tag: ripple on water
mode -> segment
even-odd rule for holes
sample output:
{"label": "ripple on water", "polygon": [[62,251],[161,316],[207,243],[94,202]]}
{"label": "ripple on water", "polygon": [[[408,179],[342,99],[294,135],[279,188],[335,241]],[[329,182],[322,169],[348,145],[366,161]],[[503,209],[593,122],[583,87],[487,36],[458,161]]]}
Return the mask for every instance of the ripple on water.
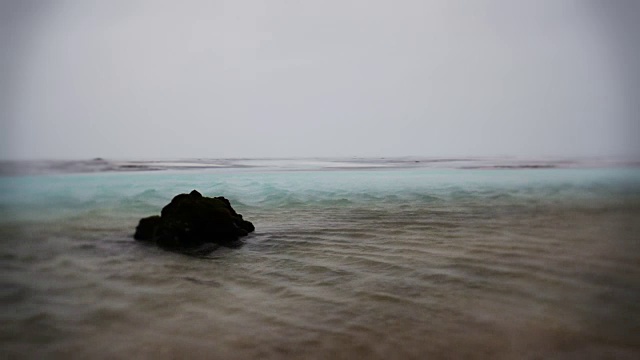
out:
{"label": "ripple on water", "polygon": [[[335,175],[320,179],[301,172],[292,180],[280,175],[205,174],[112,177],[106,180],[89,176],[74,178],[75,188],[59,179],[49,179],[45,188],[80,189],[49,198],[49,207],[37,203],[44,190],[25,193],[24,212],[50,211],[56,203],[66,210],[25,220],[14,216],[2,220],[0,258],[1,346],[9,356],[28,354],[36,357],[109,357],[175,358],[187,355],[197,358],[590,358],[636,358],[640,351],[637,342],[640,257],[637,201],[608,190],[601,194],[590,187],[560,186],[537,173],[519,174],[537,180],[524,189],[505,173],[496,177],[498,185],[472,172],[469,185],[458,177],[463,173],[445,174],[439,183],[434,174],[411,173],[402,178],[379,172],[355,175],[356,181]],[[239,249],[203,249],[190,253],[173,253],[130,239],[137,219],[167,201],[164,195],[196,187],[230,194],[258,228]],[[561,181],[585,182],[583,173],[576,179],[560,174]],[[112,185],[96,191],[96,182],[104,181]],[[17,204],[21,200],[6,193],[3,197]]]}

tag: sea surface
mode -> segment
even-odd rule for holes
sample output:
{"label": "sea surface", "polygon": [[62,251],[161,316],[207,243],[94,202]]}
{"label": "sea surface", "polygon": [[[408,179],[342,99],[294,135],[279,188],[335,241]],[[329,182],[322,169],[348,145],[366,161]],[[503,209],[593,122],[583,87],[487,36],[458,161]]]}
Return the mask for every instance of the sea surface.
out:
{"label": "sea surface", "polygon": [[[640,359],[640,168],[638,164],[604,160],[432,159],[428,158],[352,159],[259,159],[118,161],[99,159],[79,161],[2,162],[0,170],[0,358],[179,359]],[[157,214],[175,195],[195,189],[207,196],[225,196],[256,228],[239,249],[221,248],[211,252],[174,253],[132,239],[139,218]]]}

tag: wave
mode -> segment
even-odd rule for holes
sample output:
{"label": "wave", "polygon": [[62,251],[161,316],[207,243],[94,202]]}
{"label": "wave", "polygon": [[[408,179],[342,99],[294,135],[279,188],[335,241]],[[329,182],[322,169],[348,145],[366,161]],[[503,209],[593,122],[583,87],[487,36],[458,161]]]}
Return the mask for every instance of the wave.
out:
{"label": "wave", "polygon": [[327,172],[269,172],[211,173],[207,172],[185,173],[153,173],[54,175],[30,177],[0,177],[0,213],[3,221],[28,218],[53,219],[72,216],[98,210],[107,213],[119,213],[123,216],[156,213],[175,195],[197,189],[207,196],[226,196],[242,212],[244,208],[262,212],[271,209],[298,209],[342,207],[367,208],[387,207],[395,211],[416,209],[421,211],[454,208],[481,209],[487,212],[520,207],[531,208],[538,206],[579,206],[587,208],[611,203],[632,203],[640,197],[640,170],[630,169],[609,170],[605,169],[555,169],[532,173],[526,170],[497,173],[486,170],[461,171],[457,170],[414,170]]}

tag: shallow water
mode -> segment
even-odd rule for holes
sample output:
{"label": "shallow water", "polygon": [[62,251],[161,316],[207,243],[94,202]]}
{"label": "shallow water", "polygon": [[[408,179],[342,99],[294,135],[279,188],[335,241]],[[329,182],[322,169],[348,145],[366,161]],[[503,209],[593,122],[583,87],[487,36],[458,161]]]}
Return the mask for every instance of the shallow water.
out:
{"label": "shallow water", "polygon": [[[0,324],[0,352],[11,358],[103,358],[126,357],[151,358],[363,358],[638,358],[640,351],[640,169],[632,168],[473,169],[404,166],[312,168],[281,160],[265,165],[261,166],[175,171],[75,174],[0,177]],[[222,248],[200,257],[168,252],[131,239],[139,218],[157,213],[176,194],[194,189],[208,196],[224,195],[258,229],[237,249]]]}

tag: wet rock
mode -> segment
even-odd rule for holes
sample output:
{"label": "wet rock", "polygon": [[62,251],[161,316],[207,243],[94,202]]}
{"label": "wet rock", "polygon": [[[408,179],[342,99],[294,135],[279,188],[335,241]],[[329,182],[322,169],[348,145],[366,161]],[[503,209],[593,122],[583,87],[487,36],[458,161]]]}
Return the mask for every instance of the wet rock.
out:
{"label": "wet rock", "polygon": [[133,236],[137,240],[154,242],[163,247],[176,249],[196,247],[208,243],[212,243],[227,246],[234,246],[240,238],[255,230],[253,224],[245,219],[232,208],[229,200],[223,197],[205,197],[195,190],[188,194],[181,194],[174,197],[171,202],[162,209],[160,216],[153,216],[141,219]]}
{"label": "wet rock", "polygon": [[161,223],[161,216],[155,215],[140,220],[135,233],[134,238],[138,240],[149,241],[153,240],[156,236],[157,231]]}

